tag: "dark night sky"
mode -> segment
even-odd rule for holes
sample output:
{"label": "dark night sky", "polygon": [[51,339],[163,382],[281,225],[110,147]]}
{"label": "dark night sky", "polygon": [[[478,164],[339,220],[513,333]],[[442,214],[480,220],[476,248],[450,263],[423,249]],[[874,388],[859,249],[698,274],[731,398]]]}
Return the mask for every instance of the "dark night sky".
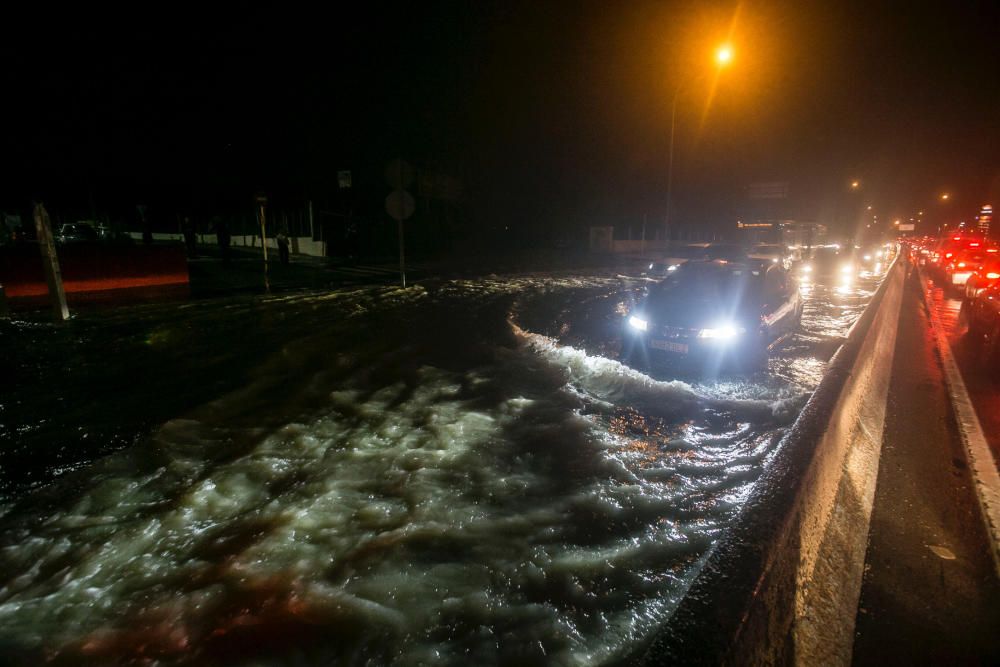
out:
{"label": "dark night sky", "polygon": [[[174,200],[223,209],[262,190],[288,198],[322,198],[334,188],[337,168],[352,168],[362,188],[382,196],[381,165],[395,154],[463,177],[474,224],[559,229],[663,218],[671,94],[684,81],[678,111],[675,192],[678,219],[689,224],[727,224],[746,211],[745,185],[756,180],[789,180],[791,214],[819,219],[851,203],[846,183],[861,178],[863,198],[888,218],[938,206],[935,215],[966,215],[989,199],[1000,200],[1000,8],[997,3],[686,2],[495,2],[369,4],[363,12],[341,8],[322,13],[257,10],[226,16],[134,13],[25,16],[9,22],[4,37],[4,130],[0,140],[0,205],[22,209],[35,197],[70,207],[127,208],[137,202]],[[736,63],[719,77],[710,107],[711,46],[732,32]],[[934,201],[945,189],[955,196],[947,210]]]}

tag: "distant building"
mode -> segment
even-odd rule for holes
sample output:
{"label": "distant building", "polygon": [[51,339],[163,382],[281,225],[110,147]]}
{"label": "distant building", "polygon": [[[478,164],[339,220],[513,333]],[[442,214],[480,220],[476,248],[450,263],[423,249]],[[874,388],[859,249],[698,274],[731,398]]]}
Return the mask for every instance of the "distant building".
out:
{"label": "distant building", "polygon": [[977,217],[977,225],[979,232],[985,236],[989,236],[993,213],[992,205],[983,205]]}

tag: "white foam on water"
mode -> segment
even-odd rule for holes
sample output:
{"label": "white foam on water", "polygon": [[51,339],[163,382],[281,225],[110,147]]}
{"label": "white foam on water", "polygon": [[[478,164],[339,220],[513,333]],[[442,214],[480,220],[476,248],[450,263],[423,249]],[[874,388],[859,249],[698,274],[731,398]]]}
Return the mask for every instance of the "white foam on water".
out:
{"label": "white foam on water", "polygon": [[[739,509],[774,444],[774,428],[794,416],[802,393],[735,384],[709,390],[680,381],[658,381],[616,362],[500,321],[475,362],[465,368],[432,355],[422,360],[419,345],[392,347],[377,335],[353,348],[321,331],[278,351],[255,371],[252,384],[164,425],[138,446],[70,474],[52,504],[7,515],[0,551],[0,642],[29,656],[101,660],[199,660],[232,643],[267,637],[276,650],[257,662],[299,664],[544,664],[595,665],[622,657],[642,642],[668,617],[721,530]],[[351,296],[297,295],[278,302],[361,313],[444,298],[486,306],[498,296],[542,291],[615,289],[616,277],[451,281],[435,290],[359,290]]]}

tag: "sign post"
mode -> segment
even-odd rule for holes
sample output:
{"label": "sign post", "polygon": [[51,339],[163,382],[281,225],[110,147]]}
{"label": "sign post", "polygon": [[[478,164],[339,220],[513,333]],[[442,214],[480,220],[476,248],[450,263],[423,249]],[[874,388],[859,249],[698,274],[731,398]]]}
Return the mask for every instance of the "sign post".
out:
{"label": "sign post", "polygon": [[268,255],[266,231],[266,211],[267,197],[263,195],[258,195],[255,199],[258,205],[261,231],[264,267],[264,277],[265,291],[269,293],[268,259]]}
{"label": "sign post", "polygon": [[46,210],[43,204],[37,203],[34,209],[34,215],[37,236],[50,296],[57,321],[64,321],[69,318],[69,313],[62,281],[60,268],[52,234],[50,220]]}
{"label": "sign post", "polygon": [[395,189],[385,199],[385,208],[390,217],[396,219],[398,224],[399,252],[401,281],[402,287],[406,288],[404,228],[403,221],[411,216],[415,209],[415,201],[410,193],[405,190],[414,180],[414,170],[409,164],[399,157],[389,163],[386,169],[386,178],[390,186]]}

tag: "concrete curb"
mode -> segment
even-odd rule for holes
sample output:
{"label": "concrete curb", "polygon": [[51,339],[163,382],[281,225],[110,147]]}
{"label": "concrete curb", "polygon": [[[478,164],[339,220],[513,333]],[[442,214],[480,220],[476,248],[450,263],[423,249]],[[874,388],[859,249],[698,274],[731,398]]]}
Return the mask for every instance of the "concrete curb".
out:
{"label": "concrete curb", "polygon": [[950,400],[955,414],[956,424],[966,452],[977,498],[989,540],[996,573],[1000,578],[1000,477],[983,430],[940,320],[930,299],[925,276],[921,270],[919,274],[923,298],[934,334],[938,356],[943,368]]}
{"label": "concrete curb", "polygon": [[671,619],[650,645],[640,663],[647,665],[672,664],[850,664],[857,606],[860,595],[866,550],[904,282],[904,266],[897,258],[868,307],[829,364],[826,374],[783,441],[735,523],[715,548]]}

